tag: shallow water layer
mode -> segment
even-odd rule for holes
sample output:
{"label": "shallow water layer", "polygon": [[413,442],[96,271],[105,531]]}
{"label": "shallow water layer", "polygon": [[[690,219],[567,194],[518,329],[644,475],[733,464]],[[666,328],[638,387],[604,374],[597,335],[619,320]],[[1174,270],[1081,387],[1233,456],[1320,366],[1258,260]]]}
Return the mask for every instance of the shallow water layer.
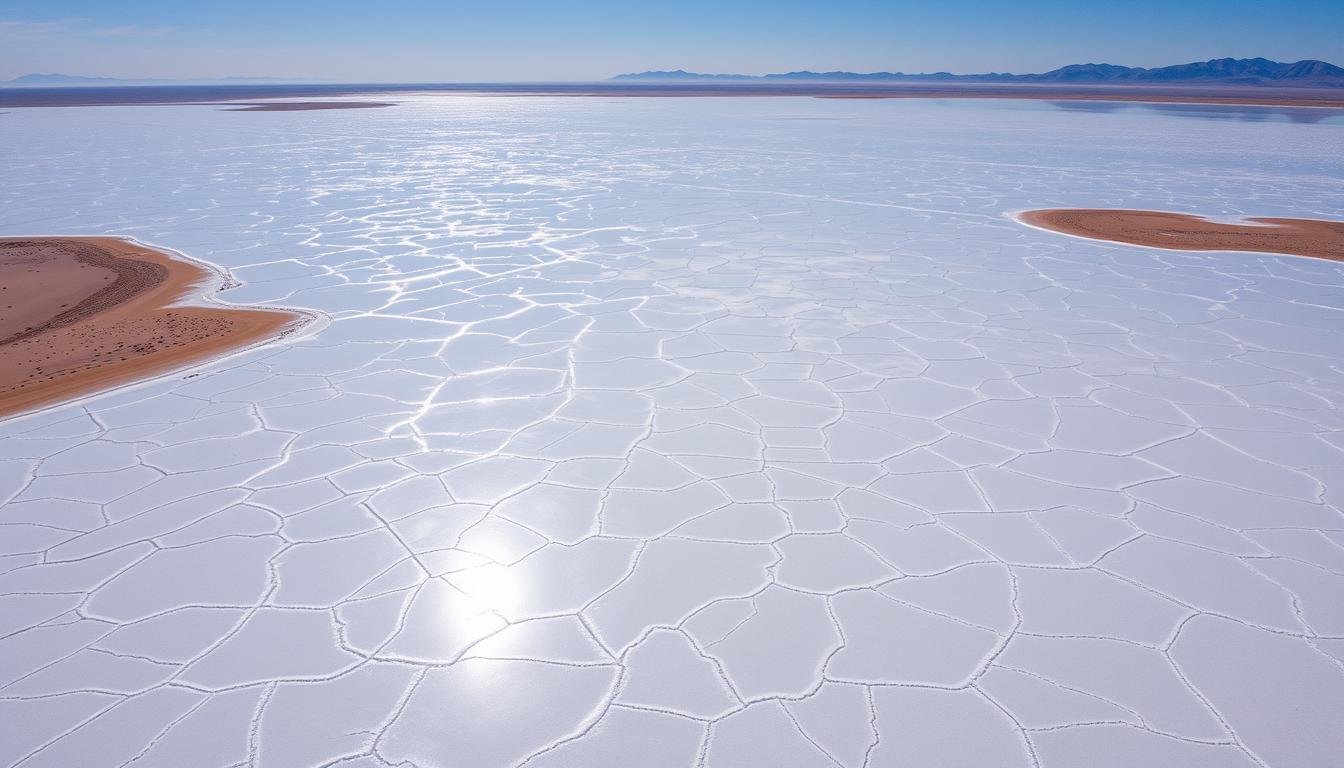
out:
{"label": "shallow water layer", "polygon": [[1337,217],[1344,208],[1344,123],[1217,121],[1152,110],[1062,111],[1045,104],[795,99],[588,99],[422,96],[383,110],[233,113],[206,106],[27,109],[4,114],[0,235],[120,234],[218,263],[242,282],[229,300],[320,310],[332,320],[314,335],[250,352],[206,369],[0,424],[0,619],[0,763],[27,765],[836,765],[1323,765],[1343,751],[1344,669],[1344,266],[1265,254],[1185,253],[1079,240],[1021,226],[1011,212],[1046,207],[1126,207],[1219,216]]}

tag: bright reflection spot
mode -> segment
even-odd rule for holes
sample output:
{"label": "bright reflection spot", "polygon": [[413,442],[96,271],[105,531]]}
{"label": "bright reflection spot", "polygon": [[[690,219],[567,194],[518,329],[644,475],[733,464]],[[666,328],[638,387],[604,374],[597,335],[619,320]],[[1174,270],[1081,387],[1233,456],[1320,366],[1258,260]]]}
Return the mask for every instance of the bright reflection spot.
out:
{"label": "bright reflection spot", "polygon": [[470,603],[480,611],[496,612],[511,620],[515,620],[514,614],[523,601],[523,585],[516,572],[506,566],[494,564],[488,564],[451,576],[451,582],[470,598]]}

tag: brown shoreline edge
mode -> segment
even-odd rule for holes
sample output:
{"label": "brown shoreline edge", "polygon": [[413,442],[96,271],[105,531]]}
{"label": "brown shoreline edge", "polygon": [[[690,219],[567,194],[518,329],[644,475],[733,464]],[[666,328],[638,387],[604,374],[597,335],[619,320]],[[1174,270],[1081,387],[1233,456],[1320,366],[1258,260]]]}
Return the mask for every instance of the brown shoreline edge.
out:
{"label": "brown shoreline edge", "polygon": [[269,112],[312,111],[346,109],[381,108],[396,106],[397,102],[353,101],[277,101],[275,102],[225,102],[221,104],[227,108],[220,111],[237,112]]}
{"label": "brown shoreline edge", "polygon": [[1254,252],[1294,255],[1344,262],[1344,221],[1312,219],[1258,217],[1245,218],[1243,223],[1224,223],[1189,214],[1157,211],[1117,209],[1041,209],[1021,213],[1016,217],[1024,223],[1044,229],[1081,237],[1163,249],[1182,250]]}
{"label": "brown shoreline edge", "polygon": [[219,274],[202,265],[140,244],[113,237],[0,237],[0,420],[49,406],[145,380],[295,332],[310,318],[295,311],[182,303],[185,299],[206,294],[212,284],[227,287]]}

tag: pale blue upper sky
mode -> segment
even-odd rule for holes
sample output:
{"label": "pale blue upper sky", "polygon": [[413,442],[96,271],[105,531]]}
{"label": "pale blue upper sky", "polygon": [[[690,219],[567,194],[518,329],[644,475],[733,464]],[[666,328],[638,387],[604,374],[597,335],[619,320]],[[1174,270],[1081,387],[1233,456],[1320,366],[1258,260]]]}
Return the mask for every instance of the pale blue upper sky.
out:
{"label": "pale blue upper sky", "polygon": [[0,0],[0,80],[33,71],[125,77],[283,76],[358,81],[529,81],[601,79],[621,72],[681,68],[699,71],[757,73],[794,70],[1043,71],[1068,63],[1103,62],[1136,66],[1157,66],[1227,56],[1296,60],[1313,57],[1344,65],[1344,3],[1339,0],[1095,0],[1086,3],[1069,0],[832,0],[794,1],[691,0],[659,3],[644,0],[435,2],[407,0],[300,2],[241,0],[232,3],[177,0]]}

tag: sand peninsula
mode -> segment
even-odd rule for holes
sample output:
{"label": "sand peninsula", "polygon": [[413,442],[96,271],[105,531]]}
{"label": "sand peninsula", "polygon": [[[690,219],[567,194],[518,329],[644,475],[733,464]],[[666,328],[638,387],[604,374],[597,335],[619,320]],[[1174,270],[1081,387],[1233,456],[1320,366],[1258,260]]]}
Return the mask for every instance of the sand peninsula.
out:
{"label": "sand peninsula", "polygon": [[223,105],[229,108],[220,111],[243,112],[277,112],[377,108],[382,108],[396,106],[397,102],[357,101],[275,101],[273,102],[227,102]]}
{"label": "sand peninsula", "polygon": [[1312,257],[1335,261],[1344,261],[1344,221],[1309,219],[1253,217],[1236,223],[1224,223],[1189,214],[1155,211],[1114,209],[1046,209],[1023,212],[1017,218],[1029,225],[1076,236],[1157,248],[1180,250],[1260,252]]}
{"label": "sand peninsula", "polygon": [[184,300],[203,295],[214,286],[227,287],[219,274],[197,263],[126,240],[110,237],[42,237],[34,238],[0,238],[0,419],[166,373],[290,333],[305,323],[306,316],[296,312],[205,304],[186,305]]}

